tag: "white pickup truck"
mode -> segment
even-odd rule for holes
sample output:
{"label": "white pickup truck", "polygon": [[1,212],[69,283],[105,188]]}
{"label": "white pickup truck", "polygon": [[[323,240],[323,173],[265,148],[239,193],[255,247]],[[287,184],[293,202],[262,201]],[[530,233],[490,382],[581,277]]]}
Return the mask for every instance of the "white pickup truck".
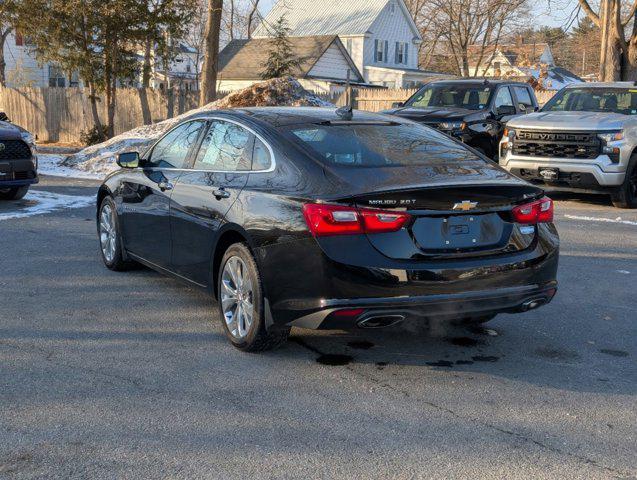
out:
{"label": "white pickup truck", "polygon": [[610,193],[614,206],[622,208],[637,208],[637,85],[631,82],[577,84],[563,88],[539,111],[511,119],[507,124],[499,149],[500,165],[523,179],[565,189],[589,190]]}

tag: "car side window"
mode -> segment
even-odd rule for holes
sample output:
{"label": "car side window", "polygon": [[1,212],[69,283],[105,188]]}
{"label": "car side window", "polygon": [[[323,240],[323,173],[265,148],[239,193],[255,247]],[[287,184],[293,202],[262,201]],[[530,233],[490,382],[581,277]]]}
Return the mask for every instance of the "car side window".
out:
{"label": "car side window", "polygon": [[253,135],[244,128],[237,124],[219,120],[215,120],[211,124],[203,140],[195,161],[194,168],[201,170],[224,171],[247,171],[251,169],[252,159],[252,143]]}
{"label": "car side window", "polygon": [[518,86],[514,86],[513,88],[519,104],[523,104],[527,110],[533,108],[534,104],[531,98],[529,91],[526,87]]}
{"label": "car side window", "polygon": [[498,89],[494,103],[496,109],[501,106],[514,106],[513,100],[510,91],[508,87],[502,87]]}
{"label": "car side window", "polygon": [[147,164],[149,166],[164,168],[185,168],[188,155],[190,150],[196,143],[202,128],[205,122],[198,120],[185,123],[175,128],[165,136],[154,146]]}
{"label": "car side window", "polygon": [[252,170],[255,171],[268,170],[272,164],[272,160],[269,149],[267,147],[260,139],[255,137],[252,160]]}

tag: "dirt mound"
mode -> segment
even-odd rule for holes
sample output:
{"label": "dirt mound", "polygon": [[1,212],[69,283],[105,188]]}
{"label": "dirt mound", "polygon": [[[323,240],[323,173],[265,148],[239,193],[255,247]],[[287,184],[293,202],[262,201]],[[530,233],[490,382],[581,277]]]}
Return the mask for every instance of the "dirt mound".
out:
{"label": "dirt mound", "polygon": [[331,103],[326,102],[315,95],[305,90],[297,80],[291,77],[284,77],[261,82],[230,94],[223,98],[197,109],[192,110],[181,115],[155,124],[142,126],[116,136],[102,143],[88,147],[62,161],[62,165],[71,167],[95,174],[106,174],[118,168],[115,162],[115,155],[121,152],[135,150],[142,152],[164,133],[179,122],[205,111],[256,106],[301,106],[334,107]]}

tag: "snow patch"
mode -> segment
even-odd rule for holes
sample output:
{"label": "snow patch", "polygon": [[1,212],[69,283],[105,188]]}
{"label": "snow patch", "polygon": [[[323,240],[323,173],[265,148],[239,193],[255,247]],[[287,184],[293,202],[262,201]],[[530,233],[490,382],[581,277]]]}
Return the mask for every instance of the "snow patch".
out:
{"label": "snow patch", "polygon": [[[104,178],[108,172],[96,172],[88,171],[66,166],[63,163],[67,155],[51,154],[38,154],[38,173],[45,175],[72,178],[93,179],[100,180]],[[112,164],[112,171],[119,168],[116,164]]]}
{"label": "snow patch", "polygon": [[59,194],[45,191],[31,190],[24,198],[12,203],[19,208],[19,210],[5,213],[0,213],[0,221],[27,217],[49,213],[58,210],[70,208],[81,208],[95,203],[95,196],[75,196]]}
{"label": "snow patch", "polygon": [[566,214],[564,218],[575,220],[588,221],[595,222],[612,223],[628,225],[637,226],[637,221],[623,220],[620,216],[614,219],[608,218],[594,217],[584,216],[570,215]]}

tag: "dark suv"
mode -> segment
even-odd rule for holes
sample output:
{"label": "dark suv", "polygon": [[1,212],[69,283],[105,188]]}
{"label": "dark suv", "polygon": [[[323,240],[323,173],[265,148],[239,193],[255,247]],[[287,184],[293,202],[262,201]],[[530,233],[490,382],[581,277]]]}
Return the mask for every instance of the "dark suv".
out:
{"label": "dark suv", "polygon": [[505,123],[515,115],[533,112],[538,109],[538,103],[530,84],[503,80],[472,79],[470,80],[449,80],[432,82],[424,86],[405,102],[393,104],[395,108],[382,112],[407,118],[435,128],[460,140],[491,158],[496,158],[498,151],[498,145],[503,133]]}
{"label": "dark suv", "polygon": [[37,169],[37,158],[35,154],[35,140],[32,134],[25,130],[12,124],[4,113],[0,111],[0,200],[6,200],[19,199],[25,196],[31,184],[38,182]]}

